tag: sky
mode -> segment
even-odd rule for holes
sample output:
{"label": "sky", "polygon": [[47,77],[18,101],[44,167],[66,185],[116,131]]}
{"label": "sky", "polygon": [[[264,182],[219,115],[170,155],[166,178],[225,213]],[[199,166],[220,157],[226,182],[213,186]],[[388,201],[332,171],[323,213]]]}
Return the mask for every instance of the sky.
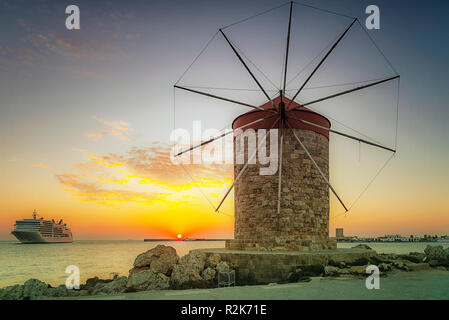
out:
{"label": "sky", "polygon": [[[175,127],[191,130],[192,120],[201,120],[205,127],[223,129],[247,108],[209,100],[173,90],[173,84],[246,89],[221,91],[223,95],[261,105],[266,102],[222,38],[215,34],[221,26],[250,62],[256,76],[274,95],[282,73],[288,5],[237,25],[230,24],[286,3],[282,1],[15,1],[0,0],[0,175],[0,239],[12,240],[11,232],[15,220],[30,217],[34,208],[45,218],[63,218],[72,229],[75,239],[141,239],[147,237],[174,237],[179,233],[187,237],[233,237],[233,194],[217,214],[214,209],[233,180],[232,166],[220,164],[177,166],[170,161],[170,134]],[[396,132],[397,80],[384,86],[315,106],[316,110],[331,118],[333,127],[344,131],[349,125],[354,136],[359,131],[398,150],[394,155],[331,136],[331,181],[352,207],[348,215],[341,215],[341,209],[331,196],[330,236],[341,226],[347,235],[376,236],[387,234],[449,234],[449,148],[447,75],[449,70],[448,15],[449,4],[445,1],[307,1],[303,3],[358,18],[362,24],[353,28],[298,98],[302,102],[349,88],[355,85],[330,86],[380,78],[397,73],[401,74],[398,124]],[[288,93],[293,93],[314,65],[306,65],[343,31],[352,20],[295,4],[291,46]],[[394,67],[393,71],[367,37],[362,27],[366,18],[365,7],[377,4],[381,13],[381,29],[367,31]],[[65,6],[76,3],[80,9],[80,30],[66,30]],[[183,73],[212,37],[210,44],[187,72]],[[307,66],[298,78],[293,77],[302,66]],[[371,184],[372,179],[385,164],[384,168]]]}

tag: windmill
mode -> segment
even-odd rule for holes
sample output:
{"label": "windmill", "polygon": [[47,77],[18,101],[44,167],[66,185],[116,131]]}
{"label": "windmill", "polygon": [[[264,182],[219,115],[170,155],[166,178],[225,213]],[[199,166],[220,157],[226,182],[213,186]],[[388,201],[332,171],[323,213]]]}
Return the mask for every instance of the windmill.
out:
{"label": "windmill", "polygon": [[329,189],[346,213],[349,207],[329,179],[329,140],[331,134],[394,154],[397,147],[390,147],[371,139],[346,133],[332,128],[332,121],[322,113],[311,109],[314,105],[375,87],[395,80],[399,81],[399,76],[390,63],[386,60],[394,71],[394,75],[371,81],[365,81],[354,87],[311,99],[303,102],[298,101],[307,86],[356,24],[363,28],[357,18],[351,18],[344,30],[327,48],[308,72],[300,85],[294,90],[287,90],[292,28],[292,17],[295,5],[306,6],[295,2],[290,2],[279,7],[288,6],[289,10],[281,82],[277,92],[268,92],[256,74],[255,69],[264,75],[235,44],[227,33],[226,28],[220,28],[216,35],[221,36],[234,56],[260,93],[266,99],[264,104],[254,104],[206,91],[198,87],[176,84],[173,89],[252,109],[236,117],[232,125],[233,130],[209,139],[176,154],[180,156],[200,148],[237,131],[244,132],[251,130],[278,129],[278,169],[276,175],[259,175],[260,164],[251,164],[262,143],[266,143],[266,136],[257,142],[256,153],[244,148],[246,164],[234,164],[234,181],[214,211],[218,212],[233,189],[235,196],[235,238],[226,243],[227,249],[250,250],[284,250],[307,251],[336,248],[336,243],[329,240]]}

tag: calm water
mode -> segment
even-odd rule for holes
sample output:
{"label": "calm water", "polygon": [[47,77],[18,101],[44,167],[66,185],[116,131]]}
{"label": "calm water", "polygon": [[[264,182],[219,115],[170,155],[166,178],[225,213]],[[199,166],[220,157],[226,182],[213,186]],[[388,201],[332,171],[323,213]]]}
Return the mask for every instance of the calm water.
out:
{"label": "calm water", "polygon": [[159,244],[164,244],[174,247],[180,256],[187,254],[190,250],[200,248],[224,248],[224,241],[190,242],[154,242],[132,241],[76,241],[72,243],[52,244],[22,244],[15,242],[0,242],[0,288],[14,284],[21,284],[31,278],[36,278],[54,286],[64,284],[68,275],[64,272],[68,265],[77,265],[80,270],[81,284],[89,277],[97,276],[110,279],[112,271],[127,276],[137,255],[150,249]]}
{"label": "calm water", "polygon": [[[180,256],[187,254],[190,250],[198,248],[224,248],[224,241],[210,242],[154,242],[132,241],[77,241],[70,244],[21,244],[14,242],[0,242],[0,288],[11,284],[21,284],[28,279],[36,278],[53,285],[64,284],[67,276],[64,271],[68,265],[77,265],[80,269],[82,282],[91,277],[96,276],[110,279],[112,271],[127,276],[135,258],[139,254],[159,244],[163,244],[175,247]],[[423,251],[428,243],[369,243],[369,245],[379,253],[407,253],[411,251]],[[349,248],[358,244],[357,243],[339,243],[338,248]],[[448,247],[449,243],[429,243],[433,245],[441,245]]]}

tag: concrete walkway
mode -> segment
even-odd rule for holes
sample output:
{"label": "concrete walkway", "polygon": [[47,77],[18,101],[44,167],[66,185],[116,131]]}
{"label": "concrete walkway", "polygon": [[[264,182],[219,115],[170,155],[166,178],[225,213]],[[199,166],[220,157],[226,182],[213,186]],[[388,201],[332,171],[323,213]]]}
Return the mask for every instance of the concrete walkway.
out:
{"label": "concrete walkway", "polygon": [[98,296],[76,297],[71,299],[98,300],[123,300],[127,299],[136,300],[252,300],[283,300],[348,299],[438,299],[449,299],[449,271],[429,270],[416,272],[398,272],[380,278],[380,290],[366,290],[364,278],[313,278],[311,282],[305,283],[277,284],[267,285],[209,289],[175,290],[164,290],[128,293],[112,296]]}

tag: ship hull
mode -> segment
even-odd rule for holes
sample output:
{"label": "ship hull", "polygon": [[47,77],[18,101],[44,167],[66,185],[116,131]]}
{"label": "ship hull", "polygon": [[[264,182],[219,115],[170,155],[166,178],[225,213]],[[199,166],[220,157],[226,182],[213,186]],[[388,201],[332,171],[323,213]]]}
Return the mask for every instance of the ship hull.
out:
{"label": "ship hull", "polygon": [[19,231],[15,230],[10,233],[13,235],[22,243],[32,244],[33,243],[71,243],[74,241],[70,238],[62,238],[56,237],[42,236],[39,232],[33,231]]}

